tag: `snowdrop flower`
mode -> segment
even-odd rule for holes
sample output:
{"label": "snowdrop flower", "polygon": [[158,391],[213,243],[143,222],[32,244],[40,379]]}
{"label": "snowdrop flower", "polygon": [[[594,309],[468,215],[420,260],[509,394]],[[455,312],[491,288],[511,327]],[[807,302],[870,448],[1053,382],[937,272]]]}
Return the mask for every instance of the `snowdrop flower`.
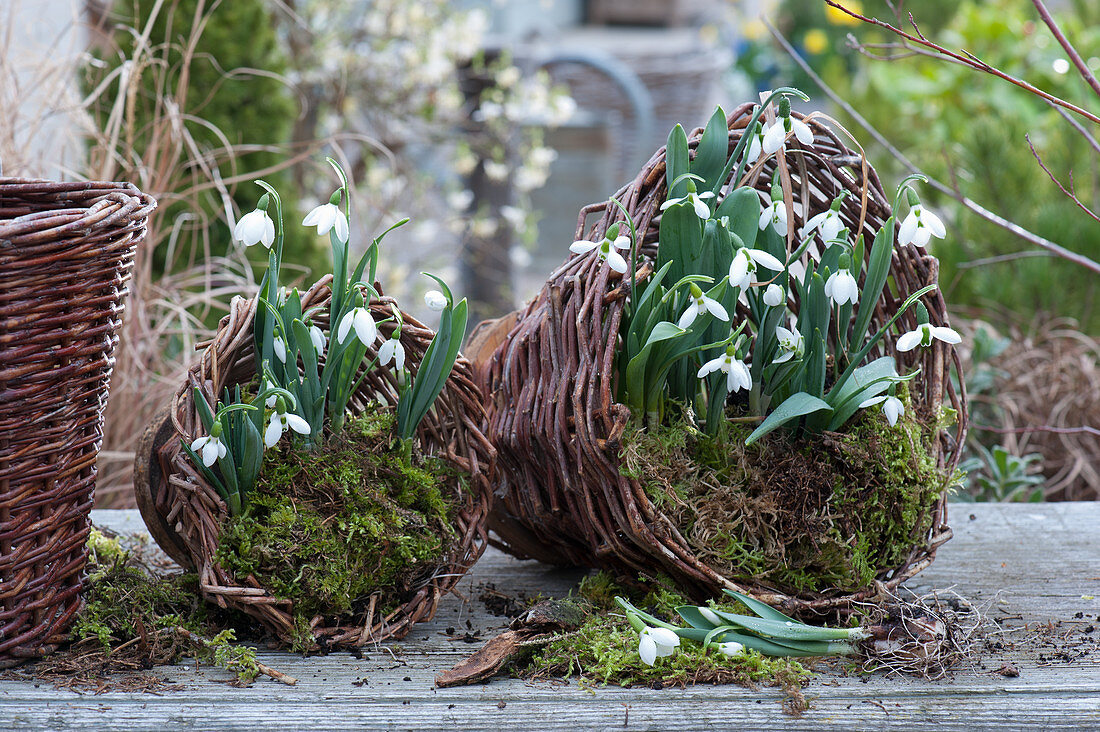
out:
{"label": "snowdrop flower", "polygon": [[898,236],[899,244],[903,245],[911,243],[918,247],[924,248],[933,236],[941,239],[945,238],[946,230],[942,220],[934,213],[926,209],[919,203],[910,207],[909,213],[900,226]]}
{"label": "snowdrop flower", "polygon": [[899,337],[896,344],[899,351],[909,351],[918,346],[927,347],[932,344],[932,340],[936,339],[949,344],[956,344],[961,342],[961,336],[954,330],[948,327],[934,326],[929,323],[922,323],[914,330],[906,333]]}
{"label": "snowdrop flower", "polygon": [[628,267],[627,262],[619,252],[614,250],[629,250],[631,245],[629,237],[622,235],[617,237],[612,241],[605,237],[600,243],[586,240],[579,240],[570,245],[569,250],[574,253],[585,253],[595,250],[597,257],[607,262],[608,266],[613,270],[620,273],[625,273]]}
{"label": "snowdrop flower", "polygon": [[441,292],[437,290],[430,290],[425,293],[424,300],[426,305],[430,310],[438,312],[443,310],[447,306],[448,301],[445,295]]}
{"label": "snowdrop flower", "polygon": [[845,268],[841,268],[830,276],[825,286],[825,293],[836,305],[842,305],[848,302],[855,304],[858,298],[859,292],[858,284],[849,270]]}
{"label": "snowdrop flower", "polygon": [[770,224],[780,236],[787,236],[788,224],[786,206],[782,200],[777,200],[772,202],[762,210],[758,224],[759,230],[765,230]]}
{"label": "snowdrop flower", "polygon": [[672,631],[666,628],[647,627],[641,632],[638,652],[643,662],[649,665],[653,665],[658,657],[665,657],[671,655],[680,643],[679,637]]}
{"label": "snowdrop flower", "polygon": [[744,645],[740,643],[731,641],[717,644],[717,649],[724,655],[730,657],[738,655],[744,652]]}
{"label": "snowdrop flower", "polygon": [[[270,394],[265,400],[265,406],[268,408],[274,408],[278,398],[278,394]],[[260,391],[261,393],[270,389],[274,388],[274,385],[269,382],[265,377],[261,382]]]}
{"label": "snowdrop flower", "polygon": [[744,290],[748,288],[752,283],[757,281],[756,276],[757,267],[761,266],[772,271],[782,271],[785,265],[772,255],[762,250],[742,247],[735,253],[728,275],[730,286]]}
{"label": "snowdrop flower", "polygon": [[337,341],[342,344],[346,339],[351,329],[354,328],[357,337],[363,344],[368,346],[373,344],[377,337],[377,326],[368,309],[364,307],[356,307],[344,315],[339,324],[337,334]]}
{"label": "snowdrop flower", "polygon": [[401,371],[404,367],[406,355],[404,347],[400,340],[400,334],[396,328],[391,337],[384,342],[378,351],[379,366],[388,364],[391,360],[394,361],[396,370]]}
{"label": "snowdrop flower", "polygon": [[264,443],[267,448],[272,448],[289,428],[302,435],[307,435],[311,433],[311,428],[308,422],[296,413],[289,413],[285,411],[285,406],[280,402],[273,413],[264,435]]}
{"label": "snowdrop flower", "polygon": [[698,286],[693,283],[690,286],[690,303],[678,321],[678,326],[683,329],[687,329],[702,312],[709,312],[722,321],[729,321],[729,315],[723,306],[715,300],[706,296]]}
{"label": "snowdrop flower", "polygon": [[303,221],[303,226],[316,226],[318,235],[324,235],[334,228],[338,239],[342,242],[347,242],[349,237],[349,226],[347,218],[336,204],[329,202],[316,207],[307,214]]}
{"label": "snowdrop flower", "polygon": [[711,191],[707,191],[701,194],[690,188],[689,192],[684,196],[677,198],[670,199],[661,205],[660,210],[664,211],[672,206],[685,202],[691,203],[697,216],[702,220],[706,220],[710,218],[711,212],[706,200],[714,197],[715,194]]}
{"label": "snowdrop flower", "polygon": [[804,145],[812,145],[814,136],[808,125],[800,120],[788,116],[777,119],[767,130],[764,134],[762,142],[762,150],[765,155],[771,155],[783,148],[788,133],[793,132],[797,140]]}
{"label": "snowdrop flower", "polygon": [[319,356],[323,355],[327,344],[327,340],[322,330],[318,326],[310,324],[309,333],[311,341],[318,355]]}
{"label": "snowdrop flower", "polygon": [[734,393],[742,389],[749,390],[753,387],[749,369],[746,364],[735,357],[733,346],[728,346],[725,354],[705,363],[697,373],[698,378],[703,378],[713,372],[720,371],[727,374],[727,388],[729,392]]}
{"label": "snowdrop flower", "polygon": [[266,248],[271,248],[275,235],[275,228],[272,220],[265,210],[258,208],[242,216],[233,229],[233,238],[241,242],[243,246],[249,247],[261,242]]}
{"label": "snowdrop flower", "polygon": [[747,149],[746,160],[750,162],[755,162],[760,156],[763,150],[764,128],[758,125],[752,135]]}
{"label": "snowdrop flower", "polygon": [[776,326],[776,336],[779,347],[782,352],[778,357],[773,360],[773,363],[783,363],[794,358],[801,358],[804,353],[804,339],[801,333],[792,325],[791,330],[780,326]]}
{"label": "snowdrop flower", "polygon": [[882,410],[890,426],[895,426],[899,417],[904,414],[904,406],[902,401],[894,396],[882,395],[865,400],[858,405],[862,409],[882,403]]}
{"label": "snowdrop flower", "polygon": [[785,300],[784,292],[781,286],[775,283],[771,283],[766,288],[762,298],[764,303],[770,307],[775,307]]}
{"label": "snowdrop flower", "polygon": [[212,428],[211,435],[197,438],[190,445],[191,450],[200,454],[203,464],[207,467],[211,467],[219,459],[226,456],[227,452],[227,447],[220,437],[221,428],[220,423],[215,423]]}
{"label": "snowdrop flower", "polygon": [[804,234],[807,235],[816,230],[820,232],[822,239],[827,242],[837,239],[840,233],[845,227],[838,210],[831,208],[812,217],[806,223],[804,229]]}
{"label": "snowdrop flower", "polygon": [[286,344],[283,338],[279,336],[275,336],[273,340],[273,346],[274,352],[279,361],[285,364],[287,359],[287,351]]}

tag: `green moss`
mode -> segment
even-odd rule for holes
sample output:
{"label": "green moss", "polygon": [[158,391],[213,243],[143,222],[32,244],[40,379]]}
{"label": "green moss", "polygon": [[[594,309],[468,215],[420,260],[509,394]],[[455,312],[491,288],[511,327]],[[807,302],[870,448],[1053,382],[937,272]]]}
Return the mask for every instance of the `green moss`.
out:
{"label": "green moss", "polygon": [[237,645],[232,630],[222,630],[208,640],[207,635],[223,623],[213,617],[214,610],[200,598],[197,576],[193,574],[158,575],[151,573],[113,538],[93,529],[88,541],[90,553],[83,604],[70,631],[71,649],[47,660],[44,672],[49,673],[51,662],[67,672],[74,666],[73,657],[80,660],[74,667],[97,672],[173,663],[185,656],[234,672],[239,683],[250,683],[259,673],[254,648]]}
{"label": "green moss", "polygon": [[900,565],[931,527],[935,505],[948,482],[926,449],[943,416],[921,421],[910,403],[896,426],[891,428],[876,410],[863,410],[841,434],[798,435],[776,431],[747,449],[743,441],[752,427],[730,422],[726,433],[712,439],[682,422],[654,430],[627,430],[621,455],[622,474],[641,480],[648,496],[676,525],[696,553],[718,571],[732,578],[760,583],[797,593],[837,589],[849,591],[869,585],[879,574]]}
{"label": "green moss", "polygon": [[276,597],[292,600],[297,629],[295,645],[304,649],[314,645],[309,621],[318,615],[326,617],[345,616],[365,609],[372,595],[378,596],[377,612],[386,612],[398,606],[439,563],[456,539],[453,524],[457,497],[446,494],[446,479],[455,472],[437,458],[419,459],[409,445],[395,438],[392,412],[367,410],[365,414],[349,421],[341,437],[317,451],[286,450],[278,457],[268,456],[246,511],[225,524],[216,559],[236,577],[253,576]]}

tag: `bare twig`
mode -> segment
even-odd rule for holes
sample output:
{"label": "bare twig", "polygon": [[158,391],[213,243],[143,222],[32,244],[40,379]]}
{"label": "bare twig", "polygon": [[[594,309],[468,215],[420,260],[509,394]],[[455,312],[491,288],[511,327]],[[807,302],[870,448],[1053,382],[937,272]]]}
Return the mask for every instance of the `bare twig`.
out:
{"label": "bare twig", "polygon": [[1064,195],[1072,200],[1078,207],[1095,220],[1100,222],[1100,217],[1081,201],[1076,194],[1072,178],[1072,171],[1070,174],[1070,188],[1068,189],[1063,185],[1046,165],[1032,143],[1029,135],[1025,134],[1025,138],[1032,153],[1041,168],[1055,184]]}
{"label": "bare twig", "polygon": [[[1092,271],[1100,275],[1100,262],[1065,248],[991,211],[933,178],[929,177],[927,184],[955,200],[980,217],[1012,233],[1021,239]],[[847,113],[885,149],[911,172],[920,173],[920,169],[899,150],[821,78],[774,26],[765,21],[772,34],[788,54],[831,100]]]}
{"label": "bare twig", "polygon": [[1050,14],[1042,0],[1031,0],[1042,19],[1061,46],[1066,52],[1072,62],[1086,82],[1099,97],[1100,95],[1100,82],[1091,71],[1076,49],[1063,33],[1060,27]]}
{"label": "bare twig", "polygon": [[884,21],[855,12],[833,0],[824,0],[828,5],[866,23],[887,29],[907,41],[930,49],[937,55],[994,76],[1021,88],[1053,105],[1060,106],[1100,125],[1100,117],[1082,108],[1045,91],[1023,80],[1013,76],[987,63],[971,53],[964,50],[960,52],[951,51],[929,40],[917,30],[918,35],[914,35]]}
{"label": "bare twig", "polygon": [[1047,425],[1042,425],[1013,428],[1002,428],[971,422],[974,429],[1000,434],[1027,434],[1040,432],[1054,434],[1088,434],[1100,437],[1100,429],[1088,425],[1073,427],[1059,427]]}

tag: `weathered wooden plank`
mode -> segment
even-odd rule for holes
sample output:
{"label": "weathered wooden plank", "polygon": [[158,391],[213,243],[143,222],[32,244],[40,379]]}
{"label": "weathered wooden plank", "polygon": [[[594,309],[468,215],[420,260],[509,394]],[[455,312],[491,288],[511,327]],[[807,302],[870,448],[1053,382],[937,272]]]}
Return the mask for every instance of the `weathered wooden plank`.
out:
{"label": "weathered wooden plank", "polygon": [[[903,678],[848,678],[828,668],[805,690],[813,706],[800,721],[781,713],[782,692],[728,686],[665,690],[602,688],[502,680],[473,688],[433,689],[433,677],[478,646],[454,641],[446,629],[481,631],[486,638],[506,623],[488,614],[478,598],[480,583],[492,582],[505,593],[564,594],[581,574],[518,561],[492,550],[458,588],[467,600],[447,598],[435,620],[418,626],[406,641],[367,651],[363,660],[344,653],[312,658],[263,651],[262,661],[300,679],[295,688],[261,680],[246,690],[226,686],[223,672],[190,666],[155,670],[184,688],[161,696],[114,693],[93,697],[24,682],[0,681],[0,726],[12,728],[194,728],[254,729],[259,721],[272,728],[369,727],[416,729],[550,728],[889,728],[924,729],[1030,727],[1061,729],[1100,727],[1100,630],[1084,638],[1084,654],[1069,662],[1041,662],[1042,646],[1022,646],[943,682]],[[1077,504],[953,506],[956,537],[942,549],[937,563],[910,583],[915,591],[948,587],[978,603],[996,600],[994,614],[1015,618],[1014,623],[1079,622],[1100,625],[1100,503]],[[121,529],[135,526],[135,512],[98,512],[95,519]],[[1006,660],[1021,670],[1019,678],[1006,678],[994,672]]]}

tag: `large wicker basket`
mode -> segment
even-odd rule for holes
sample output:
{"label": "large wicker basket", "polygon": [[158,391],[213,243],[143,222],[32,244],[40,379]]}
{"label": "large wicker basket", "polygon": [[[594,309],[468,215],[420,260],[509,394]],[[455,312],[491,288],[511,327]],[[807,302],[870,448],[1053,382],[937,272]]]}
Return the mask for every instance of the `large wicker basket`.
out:
{"label": "large wicker basket", "polygon": [[146,218],[156,203],[129,184],[102,182],[57,182],[0,177],[0,668],[49,653],[61,642],[79,605],[96,474],[95,464],[102,437],[102,420],[129,274],[136,244],[146,235]]}
{"label": "large wicker basket", "polygon": [[[292,637],[295,628],[291,601],[275,597],[252,577],[237,578],[220,565],[215,556],[228,508],[180,449],[181,439],[189,441],[203,432],[192,389],[198,387],[211,407],[225,386],[246,382],[254,376],[252,325],[255,302],[238,297],[197,363],[190,369],[166,417],[150,426],[138,450],[135,466],[135,490],[139,508],[157,543],[180,564],[198,571],[202,595],[219,606],[237,609],[251,615],[284,641],[301,646],[301,639]],[[465,476],[465,481],[457,475],[448,479],[449,488],[461,503],[454,527],[458,538],[452,550],[397,609],[386,616],[374,611],[376,596],[360,615],[333,622],[331,618],[314,617],[311,628],[318,648],[353,647],[406,635],[415,623],[432,618],[439,601],[480,557],[487,543],[487,517],[491,500],[490,482],[496,452],[480,430],[485,416],[481,395],[468,362],[460,356],[438,400],[417,429],[419,449],[445,459]],[[366,374],[348,406],[354,413],[372,401],[395,406],[398,394],[396,379],[390,369],[375,369]],[[415,374],[434,332],[406,313],[401,335],[410,370]],[[302,308],[327,307],[330,295],[327,276],[302,295]],[[378,322],[392,315],[393,299],[384,297],[369,304]],[[392,321],[379,324],[381,336],[390,337],[395,326]],[[327,310],[311,317],[315,324],[327,328]],[[368,362],[377,354],[372,346],[367,355]]]}
{"label": "large wicker basket", "polygon": [[[500,345],[479,365],[489,400],[489,436],[499,451],[498,497],[489,525],[512,553],[548,562],[608,568],[628,576],[667,574],[693,597],[714,597],[723,587],[744,591],[794,612],[841,607],[880,590],[873,586],[854,593],[790,593],[721,575],[695,555],[674,524],[649,499],[641,484],[620,474],[619,442],[631,416],[627,407],[614,401],[614,368],[623,303],[629,284],[592,256],[573,256],[551,275],[539,295],[521,312],[505,338],[483,331],[481,341]],[[795,228],[826,207],[843,189],[850,192],[841,213],[851,232],[862,231],[870,242],[889,214],[889,205],[876,174],[828,127],[810,118],[816,141],[803,151],[792,138],[784,162],[793,190]],[[966,395],[953,385],[948,371],[959,362],[951,348],[937,341],[933,348],[901,355],[901,366],[911,370],[918,362],[923,372],[910,386],[914,401],[926,414],[935,414],[941,404],[956,410],[958,420],[953,432],[941,431],[930,448],[945,475],[954,470],[966,428]],[[660,149],[632,182],[616,194],[638,225],[641,255],[651,262],[656,253],[660,207],[666,196],[664,150]],[[891,270],[898,292],[885,290],[872,321],[881,327],[907,295],[937,280],[937,261],[920,248],[895,246]],[[879,575],[879,582],[893,588],[932,562],[937,547],[949,538],[944,497],[938,499],[930,532],[919,539],[903,563]],[[598,240],[613,222],[623,219],[618,209],[606,202],[585,207],[578,221],[577,238]],[[729,149],[732,153],[754,109],[745,103],[729,116]],[[768,192],[778,158],[746,173],[748,184]],[[947,325],[946,307],[938,290],[923,297],[933,324]],[[904,331],[917,325],[912,309],[898,323]],[[702,133],[701,128],[688,137],[693,151]],[[593,227],[586,224],[592,215],[601,217]],[[888,336],[883,345],[892,349],[893,339]]]}

